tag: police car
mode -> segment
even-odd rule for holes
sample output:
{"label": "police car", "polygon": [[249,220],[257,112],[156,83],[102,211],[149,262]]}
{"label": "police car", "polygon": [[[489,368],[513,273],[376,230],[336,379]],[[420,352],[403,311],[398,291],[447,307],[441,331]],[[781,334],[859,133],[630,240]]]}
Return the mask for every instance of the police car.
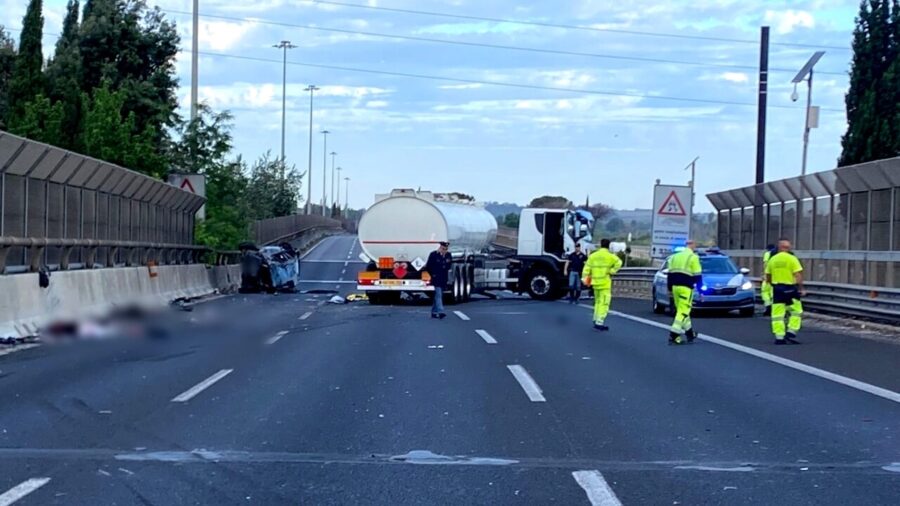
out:
{"label": "police car", "polygon": [[[741,316],[749,317],[754,315],[754,300],[755,294],[752,282],[748,279],[749,269],[737,267],[729,257],[716,248],[697,251],[702,269],[702,282],[700,288],[694,292],[693,309],[732,311],[737,309]],[[652,306],[654,312],[660,314],[671,310],[671,300],[667,285],[668,259],[654,276],[652,292]]]}

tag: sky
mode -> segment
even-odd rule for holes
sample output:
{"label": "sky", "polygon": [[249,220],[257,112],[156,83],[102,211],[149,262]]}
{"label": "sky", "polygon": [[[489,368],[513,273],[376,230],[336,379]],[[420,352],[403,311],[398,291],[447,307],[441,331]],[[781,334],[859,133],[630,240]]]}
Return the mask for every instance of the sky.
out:
{"label": "sky", "polygon": [[[371,205],[374,195],[399,187],[470,193],[479,200],[524,203],[541,194],[563,195],[576,202],[601,202],[623,209],[651,207],[653,183],[687,184],[691,173],[683,169],[697,156],[697,212],[714,210],[704,194],[753,184],[755,175],[759,26],[771,25],[770,73],[766,168],[767,181],[800,174],[806,86],[800,88],[801,101],[791,102],[792,78],[818,47],[826,51],[814,79],[813,104],[822,107],[820,125],[810,135],[808,171],[834,169],[846,123],[844,101],[856,0],[720,0],[611,2],[606,0],[531,1],[493,0],[335,0],[371,9],[297,0],[200,0],[199,97],[214,109],[233,113],[235,153],[252,160],[269,151],[279,154],[281,133],[282,52],[271,45],[287,39],[298,47],[287,52],[286,159],[302,170],[308,169],[309,83],[320,87],[314,101],[313,201],[322,199],[323,129],[329,130],[327,152],[337,151],[336,163],[350,179],[350,205],[359,208]],[[191,0],[147,0],[177,23],[184,50],[178,57],[179,99],[185,116],[190,107]],[[50,54],[63,17],[65,0],[45,0],[45,53]],[[0,24],[20,28],[27,0],[1,0]],[[395,12],[387,8],[594,28],[588,30]],[[327,157],[327,197],[331,201],[331,156]],[[469,46],[430,42],[408,37],[464,42]],[[544,51],[481,47],[470,44],[487,44]],[[476,83],[472,81],[511,83],[517,87]]]}

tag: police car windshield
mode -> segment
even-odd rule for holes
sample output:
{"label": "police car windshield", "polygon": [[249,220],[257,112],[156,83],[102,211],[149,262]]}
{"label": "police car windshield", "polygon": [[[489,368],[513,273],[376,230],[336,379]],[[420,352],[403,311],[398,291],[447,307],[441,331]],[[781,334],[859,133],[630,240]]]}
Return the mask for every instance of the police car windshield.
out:
{"label": "police car windshield", "polygon": [[700,258],[702,272],[706,274],[736,274],[738,270],[734,263],[727,257],[701,257]]}

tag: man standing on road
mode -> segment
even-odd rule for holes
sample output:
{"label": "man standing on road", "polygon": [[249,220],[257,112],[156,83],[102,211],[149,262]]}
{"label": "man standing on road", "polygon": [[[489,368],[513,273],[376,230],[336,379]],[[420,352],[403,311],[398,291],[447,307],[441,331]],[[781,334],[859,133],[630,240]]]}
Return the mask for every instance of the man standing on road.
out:
{"label": "man standing on road", "polygon": [[594,295],[594,308],[593,321],[595,329],[603,331],[610,330],[605,323],[611,301],[611,294],[612,284],[611,275],[615,274],[623,266],[620,258],[609,251],[610,239],[601,239],[600,248],[590,254],[582,272],[582,279],[585,285],[592,287]]}
{"label": "man standing on road", "polygon": [[442,319],[446,317],[443,305],[443,292],[447,289],[449,278],[449,272],[451,268],[452,258],[448,251],[449,246],[449,242],[440,242],[437,250],[431,252],[425,265],[424,270],[428,272],[431,277],[431,283],[434,288],[434,299],[431,314],[432,318],[438,318]]}
{"label": "man standing on road", "polygon": [[694,291],[694,287],[702,284],[701,267],[698,255],[694,251],[696,245],[694,241],[689,239],[685,248],[671,256],[668,261],[668,267],[667,282],[671,301],[675,309],[675,316],[669,334],[669,344],[680,345],[685,343],[682,335],[687,338],[688,343],[693,342],[696,337],[696,332],[692,329],[691,314]]}
{"label": "man standing on road", "polygon": [[[784,237],[778,240],[778,252],[771,256],[766,266],[765,278],[773,287],[773,302],[771,314],[773,331],[776,345],[793,344],[800,344],[795,338],[801,327],[802,304],[800,298],[806,294],[803,284],[802,266],[799,260],[791,251],[792,247],[791,242]],[[790,311],[786,331],[785,324],[785,315]]]}
{"label": "man standing on road", "polygon": [[763,273],[761,287],[761,296],[764,306],[764,316],[770,316],[771,312],[773,300],[773,291],[771,283],[768,282],[765,275],[766,270],[766,266],[771,256],[777,252],[775,246],[770,244],[767,247],[762,257],[763,267]]}
{"label": "man standing on road", "polygon": [[580,277],[586,263],[587,257],[582,251],[581,244],[579,243],[575,245],[575,251],[567,256],[564,268],[564,275],[568,276],[569,296],[570,303],[577,304],[580,298],[582,285]]}

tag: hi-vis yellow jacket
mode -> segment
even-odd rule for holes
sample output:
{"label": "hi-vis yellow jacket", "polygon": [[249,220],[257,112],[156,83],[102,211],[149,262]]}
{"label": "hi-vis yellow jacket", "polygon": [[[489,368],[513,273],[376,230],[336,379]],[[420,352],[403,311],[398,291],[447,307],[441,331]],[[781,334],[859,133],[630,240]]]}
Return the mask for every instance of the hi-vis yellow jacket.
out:
{"label": "hi-vis yellow jacket", "polygon": [[595,289],[610,289],[612,284],[611,276],[617,272],[622,266],[622,260],[606,248],[599,248],[589,256],[582,273],[582,279],[585,284],[591,286]]}

